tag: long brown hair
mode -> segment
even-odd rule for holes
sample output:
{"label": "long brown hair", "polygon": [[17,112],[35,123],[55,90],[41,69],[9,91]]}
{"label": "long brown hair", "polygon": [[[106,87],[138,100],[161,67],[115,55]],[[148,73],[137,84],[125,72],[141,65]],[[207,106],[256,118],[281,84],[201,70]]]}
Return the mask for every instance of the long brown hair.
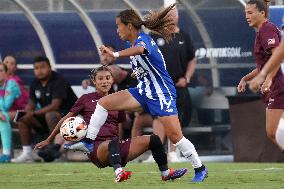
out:
{"label": "long brown hair", "polygon": [[158,34],[164,37],[167,41],[171,39],[171,34],[174,33],[176,25],[175,24],[174,18],[171,17],[168,13],[174,8],[176,4],[172,5],[159,11],[149,11],[149,13],[148,14],[144,16],[144,22],[135,11],[131,9],[125,10],[120,12],[117,16],[117,18],[120,18],[121,22],[126,25],[130,22],[137,30],[141,29],[142,24],[143,25],[154,33]]}

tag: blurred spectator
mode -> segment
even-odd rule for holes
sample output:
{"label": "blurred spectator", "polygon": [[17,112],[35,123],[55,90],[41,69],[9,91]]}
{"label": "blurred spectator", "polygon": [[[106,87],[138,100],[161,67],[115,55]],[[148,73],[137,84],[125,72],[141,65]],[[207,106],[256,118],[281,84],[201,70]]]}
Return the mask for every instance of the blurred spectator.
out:
{"label": "blurred spectator", "polygon": [[[175,84],[176,88],[177,100],[176,100],[179,117],[182,126],[188,126],[191,119],[192,109],[191,98],[189,93],[188,86],[195,70],[196,64],[195,52],[190,36],[178,27],[178,14],[177,7],[170,12],[171,16],[175,18],[176,22],[176,29],[173,35],[172,40],[167,43],[165,39],[160,36],[153,34],[152,37],[158,46],[162,53],[164,57],[167,69]],[[154,133],[158,135],[161,139],[163,141],[165,137],[165,134],[163,130],[163,125],[157,120],[153,121],[149,114],[141,114],[135,117],[132,133],[132,137],[134,137],[142,134],[141,131],[143,127],[153,125]],[[168,152],[169,160],[173,162],[178,161],[173,145],[169,153]]]}
{"label": "blurred spectator", "polygon": [[7,74],[7,78],[8,80],[12,80],[16,82],[20,88],[20,95],[13,104],[10,108],[9,113],[11,120],[13,120],[15,116],[15,110],[23,110],[25,107],[28,101],[29,95],[27,91],[24,86],[24,83],[20,77],[16,75],[17,68],[17,64],[16,60],[13,56],[9,55],[5,57],[3,63],[6,65],[8,69]]}
{"label": "blurred spectator", "polygon": [[21,141],[23,146],[23,150],[20,156],[10,161],[15,162],[26,162],[33,161],[32,155],[31,140],[31,132],[33,128],[37,134],[44,135],[48,135],[50,130],[52,130],[63,114],[67,113],[77,99],[77,98],[70,85],[65,79],[56,72],[52,71],[50,63],[47,57],[36,57],[33,62],[34,66],[34,72],[35,78],[30,88],[30,96],[28,104],[25,108],[26,114],[19,120],[18,125],[20,133]]}
{"label": "blurred spectator", "polygon": [[7,74],[8,69],[6,65],[1,63],[0,66],[0,119],[0,130],[1,140],[3,148],[2,154],[0,156],[0,163],[5,163],[10,162],[11,158],[11,142],[12,144],[11,137],[12,131],[10,123],[10,117],[8,113],[8,112],[13,105],[15,101],[20,95],[21,93],[20,88],[16,82],[14,80],[8,79],[8,72]]}

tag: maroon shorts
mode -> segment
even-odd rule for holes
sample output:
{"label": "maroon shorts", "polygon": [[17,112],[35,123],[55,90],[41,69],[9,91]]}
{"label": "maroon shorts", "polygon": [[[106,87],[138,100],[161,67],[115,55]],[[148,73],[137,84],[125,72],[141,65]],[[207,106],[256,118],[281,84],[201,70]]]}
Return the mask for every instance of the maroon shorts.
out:
{"label": "maroon shorts", "polygon": [[268,109],[284,109],[284,92],[282,93],[280,93],[276,95],[270,95],[264,96],[264,101],[266,104]]}
{"label": "maroon shorts", "polygon": [[[128,139],[119,141],[120,152],[121,160],[121,166],[124,167],[127,163],[127,158],[129,153],[130,143],[131,145],[131,140],[130,138]],[[101,164],[97,157],[97,150],[100,144],[104,142],[105,141],[96,141],[94,144],[93,152],[90,153],[89,158],[93,164],[97,166],[98,168],[102,168],[106,167],[106,166]],[[107,166],[111,166],[112,165],[107,165]]]}

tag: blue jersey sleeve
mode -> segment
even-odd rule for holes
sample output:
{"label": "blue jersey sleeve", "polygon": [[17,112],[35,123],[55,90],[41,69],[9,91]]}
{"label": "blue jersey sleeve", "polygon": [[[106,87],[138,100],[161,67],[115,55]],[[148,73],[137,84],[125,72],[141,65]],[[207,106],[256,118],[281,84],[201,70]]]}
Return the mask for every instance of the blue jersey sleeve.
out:
{"label": "blue jersey sleeve", "polygon": [[9,111],[9,110],[14,102],[16,98],[18,98],[20,95],[20,89],[18,85],[15,81],[11,80],[9,80],[6,85],[5,93],[4,97],[0,97],[0,107],[1,111],[5,111],[3,112]]}
{"label": "blue jersey sleeve", "polygon": [[140,33],[137,38],[134,45],[136,47],[140,46],[144,48],[146,51],[147,52],[143,54],[151,54],[152,50],[152,47],[150,43],[151,43],[151,38],[148,36],[146,35],[148,34]]}

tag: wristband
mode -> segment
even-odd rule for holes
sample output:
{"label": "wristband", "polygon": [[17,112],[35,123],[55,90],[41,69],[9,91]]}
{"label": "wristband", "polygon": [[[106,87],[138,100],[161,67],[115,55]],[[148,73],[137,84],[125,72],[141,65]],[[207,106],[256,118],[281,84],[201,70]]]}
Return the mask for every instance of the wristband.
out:
{"label": "wristband", "polygon": [[120,57],[119,56],[119,52],[113,52],[113,56],[116,58]]}

